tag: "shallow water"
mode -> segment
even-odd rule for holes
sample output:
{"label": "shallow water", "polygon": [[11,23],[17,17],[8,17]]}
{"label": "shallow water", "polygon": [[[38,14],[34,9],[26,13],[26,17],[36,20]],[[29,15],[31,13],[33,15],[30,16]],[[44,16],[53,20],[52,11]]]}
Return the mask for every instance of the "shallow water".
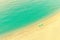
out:
{"label": "shallow water", "polygon": [[33,23],[39,20],[41,20],[41,19],[46,17],[50,15],[51,13],[52,12],[58,8],[60,7],[59,4],[59,2],[58,1],[54,2],[54,0],[53,1],[49,1],[45,0],[44,2],[44,0],[38,1],[40,0],[31,1],[33,0],[29,1],[30,0],[22,1],[22,2],[18,0],[16,1],[11,0],[11,1],[6,0],[6,1],[3,2],[3,0],[0,4],[1,4],[0,7],[0,35],[2,33],[9,32],[11,29],[11,31],[22,27],[22,28],[26,25],[32,24]]}

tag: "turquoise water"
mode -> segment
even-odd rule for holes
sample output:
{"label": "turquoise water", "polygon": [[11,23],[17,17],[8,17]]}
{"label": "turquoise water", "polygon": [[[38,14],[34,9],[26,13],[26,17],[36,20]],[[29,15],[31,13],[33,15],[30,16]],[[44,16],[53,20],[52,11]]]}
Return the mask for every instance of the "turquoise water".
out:
{"label": "turquoise water", "polygon": [[[46,17],[50,15],[51,13],[52,12],[58,8],[60,7],[58,2],[46,1],[48,0],[44,1],[42,0],[41,2],[38,0],[39,1],[34,0],[36,1],[29,1],[21,3],[17,0],[18,1],[12,2],[7,2],[7,5],[6,3],[4,7],[4,4],[3,7],[1,7],[0,12],[0,34],[2,34],[16,29],[25,27],[25,25],[28,25],[33,23],[39,20],[41,20],[41,19]],[[1,4],[0,7],[1,6],[2,6]],[[58,4],[58,5],[57,6],[57,4]]]}

